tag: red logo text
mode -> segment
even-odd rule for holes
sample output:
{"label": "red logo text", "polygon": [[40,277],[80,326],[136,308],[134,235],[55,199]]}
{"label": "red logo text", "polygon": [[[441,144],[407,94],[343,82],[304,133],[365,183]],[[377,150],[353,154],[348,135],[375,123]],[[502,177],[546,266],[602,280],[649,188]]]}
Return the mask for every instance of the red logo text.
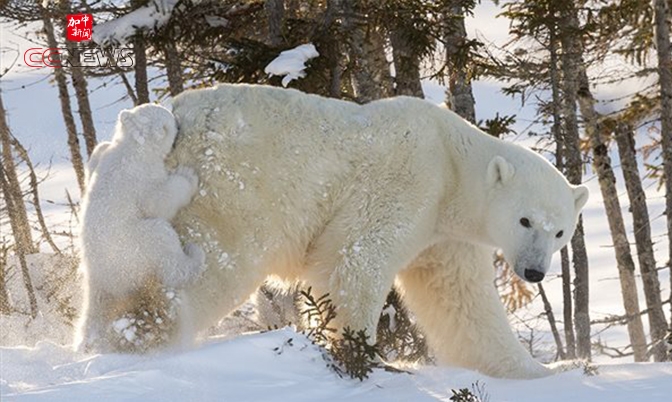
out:
{"label": "red logo text", "polygon": [[70,14],[66,16],[66,39],[69,41],[79,42],[86,41],[90,41],[92,38],[93,18],[91,14]]}

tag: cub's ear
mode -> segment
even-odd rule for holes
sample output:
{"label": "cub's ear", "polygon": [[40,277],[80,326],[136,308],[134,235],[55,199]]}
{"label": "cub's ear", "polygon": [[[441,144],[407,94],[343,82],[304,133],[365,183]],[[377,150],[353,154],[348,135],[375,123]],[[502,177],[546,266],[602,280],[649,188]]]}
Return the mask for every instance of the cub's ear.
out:
{"label": "cub's ear", "polygon": [[504,185],[514,176],[515,172],[515,168],[504,158],[500,156],[495,156],[490,162],[487,168],[487,182],[489,186]]}
{"label": "cub's ear", "polygon": [[142,121],[138,118],[137,113],[135,113],[131,110],[123,110],[119,113],[118,120],[118,124],[120,132],[120,139],[123,141],[128,138],[133,138],[138,144],[143,145],[146,141],[141,125]]}
{"label": "cub's ear", "polygon": [[122,130],[126,130],[132,128],[133,124],[133,116],[132,118],[133,113],[129,110],[122,110],[119,114],[118,119],[118,123],[120,127]]}
{"label": "cub's ear", "polygon": [[587,202],[589,197],[589,191],[587,187],[583,185],[573,187],[573,192],[575,203],[575,209],[578,213],[581,211]]}

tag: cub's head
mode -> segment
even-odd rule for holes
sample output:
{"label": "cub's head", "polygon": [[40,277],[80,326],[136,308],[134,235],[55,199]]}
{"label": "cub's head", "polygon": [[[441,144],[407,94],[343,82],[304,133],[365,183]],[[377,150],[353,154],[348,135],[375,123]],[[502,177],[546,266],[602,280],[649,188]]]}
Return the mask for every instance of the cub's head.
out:
{"label": "cub's head", "polygon": [[176,120],[173,114],[163,106],[152,104],[145,104],[129,110],[124,110],[119,114],[117,123],[116,132],[113,141],[122,144],[128,144],[144,152],[149,152],[164,156],[168,154],[172,147],[178,130]]}
{"label": "cub's head", "polygon": [[572,237],[579,214],[586,203],[589,195],[586,186],[573,186],[545,159],[531,152],[525,152],[514,164],[500,156],[493,157],[487,168],[487,199],[485,229],[490,242],[502,250],[506,261],[511,265],[518,276],[526,281],[536,283],[541,281],[549,270],[552,254],[562,248]]}

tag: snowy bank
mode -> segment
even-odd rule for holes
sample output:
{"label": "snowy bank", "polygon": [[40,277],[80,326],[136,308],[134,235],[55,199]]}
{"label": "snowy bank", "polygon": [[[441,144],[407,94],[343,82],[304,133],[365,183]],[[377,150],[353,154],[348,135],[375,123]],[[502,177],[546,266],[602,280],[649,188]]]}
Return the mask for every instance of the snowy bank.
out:
{"label": "snowy bank", "polygon": [[35,348],[1,348],[0,391],[3,401],[240,401],[368,401],[448,401],[452,394],[452,389],[469,388],[478,381],[491,401],[591,401],[630,402],[634,400],[667,401],[672,393],[672,363],[606,365],[598,367],[596,375],[588,376],[579,369],[536,380],[509,380],[493,379],[467,370],[442,367],[420,367],[407,374],[377,370],[364,382],[339,377],[327,367],[321,351],[303,336],[289,329],[243,336],[229,341],[216,340],[193,351],[152,356],[108,355],[85,355],[74,353],[68,348],[45,342],[38,343]]}

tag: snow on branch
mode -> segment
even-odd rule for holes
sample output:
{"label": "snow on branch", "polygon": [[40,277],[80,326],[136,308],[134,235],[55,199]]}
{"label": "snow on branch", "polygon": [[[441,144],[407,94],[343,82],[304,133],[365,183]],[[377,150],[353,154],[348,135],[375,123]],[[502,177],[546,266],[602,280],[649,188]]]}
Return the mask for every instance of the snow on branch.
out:
{"label": "snow on branch", "polygon": [[266,66],[264,71],[271,76],[284,76],[281,83],[285,88],[292,80],[305,77],[306,76],[305,67],[305,63],[311,59],[320,56],[313,44],[309,43],[297,47],[283,52]]}
{"label": "snow on branch", "polygon": [[175,7],[179,0],[152,0],[148,5],[137,9],[123,16],[101,24],[94,26],[93,31],[93,40],[100,45],[119,44],[123,44],[133,35],[140,30],[147,30],[160,28],[167,23]]}

